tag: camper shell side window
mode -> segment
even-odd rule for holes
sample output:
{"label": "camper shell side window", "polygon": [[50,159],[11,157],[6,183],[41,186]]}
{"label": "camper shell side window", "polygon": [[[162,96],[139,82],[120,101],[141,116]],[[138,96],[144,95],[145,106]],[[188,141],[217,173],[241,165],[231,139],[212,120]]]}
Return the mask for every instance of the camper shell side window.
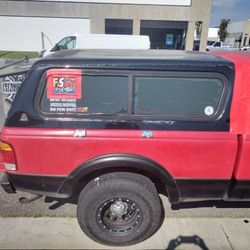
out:
{"label": "camper shell side window", "polygon": [[93,114],[105,114],[118,115],[127,114],[128,110],[128,76],[121,75],[99,74],[97,75],[92,72],[84,72],[81,70],[66,70],[62,69],[56,70],[47,70],[44,82],[45,84],[40,104],[41,111],[45,113],[57,115],[80,114],[84,115]]}
{"label": "camper shell side window", "polygon": [[46,116],[84,116],[95,115],[126,116],[141,119],[142,116],[151,118],[172,119],[189,121],[198,120],[204,121],[216,119],[221,115],[228,93],[228,80],[223,75],[216,73],[209,74],[204,73],[146,72],[129,72],[95,71],[80,69],[51,69],[46,72],[40,97],[39,106],[40,111]]}
{"label": "camper shell side window", "polygon": [[181,77],[177,76],[136,76],[134,79],[134,105],[133,114],[138,115],[166,115],[176,117],[198,117],[206,119],[214,116],[218,113],[220,104],[223,98],[223,93],[225,90],[225,85],[222,79],[216,77],[212,77],[196,76],[198,77],[184,76]]}

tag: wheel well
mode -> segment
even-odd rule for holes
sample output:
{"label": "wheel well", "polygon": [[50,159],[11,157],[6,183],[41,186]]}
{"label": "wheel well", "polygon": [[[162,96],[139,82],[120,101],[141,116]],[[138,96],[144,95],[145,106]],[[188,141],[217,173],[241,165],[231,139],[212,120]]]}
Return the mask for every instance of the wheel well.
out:
{"label": "wheel well", "polygon": [[162,167],[157,163],[149,159],[140,156],[134,155],[113,154],[109,155],[100,156],[89,161],[81,165],[72,172],[61,185],[58,190],[58,193],[65,193],[70,196],[74,195],[78,195],[88,182],[101,175],[116,172],[127,172],[140,174],[149,178],[154,184],[158,192],[168,196],[170,203],[177,203],[179,200],[179,192],[177,184],[173,178],[168,172],[167,170]]}
{"label": "wheel well", "polygon": [[102,175],[117,172],[126,172],[139,174],[149,178],[155,186],[157,190],[157,192],[164,195],[169,196],[164,184],[161,179],[156,176],[152,175],[152,173],[138,169],[134,168],[118,167],[111,167],[113,168],[102,169],[91,172],[93,173],[88,174],[80,179],[79,180],[75,186],[73,193],[78,197],[82,189],[92,180]]}

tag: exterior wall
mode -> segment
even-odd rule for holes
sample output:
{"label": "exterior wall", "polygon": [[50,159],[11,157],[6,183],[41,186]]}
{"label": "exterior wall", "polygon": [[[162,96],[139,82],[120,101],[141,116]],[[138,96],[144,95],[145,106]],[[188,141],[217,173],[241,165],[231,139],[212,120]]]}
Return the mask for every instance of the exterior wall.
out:
{"label": "exterior wall", "polygon": [[242,22],[238,22],[230,23],[228,26],[228,30],[227,28],[228,33],[236,33],[243,32],[244,26],[244,21],[240,21]]}
{"label": "exterior wall", "polygon": [[186,45],[186,50],[192,50],[193,44],[195,25],[195,21],[202,21],[201,49],[205,50],[210,18],[211,0],[192,0],[191,6],[165,6],[153,5],[109,4],[99,4],[76,2],[45,2],[23,1],[0,1],[0,16],[22,16],[51,17],[84,18],[90,19],[90,33],[105,33],[105,18],[133,19],[133,34],[138,35],[140,31],[140,20],[160,20],[183,21],[189,21],[188,25]]}
{"label": "exterior wall", "polygon": [[[218,34],[219,28],[209,28],[208,32],[208,36],[207,40],[210,41],[219,41],[219,36]],[[195,29],[195,34],[194,36],[195,40],[200,40],[200,38],[197,34],[196,30]]]}
{"label": "exterior wall", "polygon": [[[5,38],[0,40],[0,50],[15,51],[40,51],[44,48],[49,49],[57,42],[67,35],[71,35],[75,33],[90,33],[90,19],[55,18],[33,17],[6,17],[0,16],[0,27],[9,27],[1,30],[1,37]],[[42,31],[44,35],[42,39]]]}
{"label": "exterior wall", "polygon": [[[234,46],[235,47],[241,47],[250,43],[250,19],[247,20],[233,23],[229,24],[228,28],[228,32],[229,34],[227,38],[227,43]],[[241,37],[241,42],[238,42],[238,41]],[[245,41],[245,45],[244,43]]]}
{"label": "exterior wall", "polygon": [[[250,44],[250,19],[248,20],[244,23],[244,27],[242,39],[241,46],[242,46]],[[244,40],[246,37],[246,41],[245,41],[246,43],[244,44]]]}
{"label": "exterior wall", "polygon": [[208,40],[211,41],[219,41],[219,37],[218,34],[219,28],[209,28],[208,36]]}

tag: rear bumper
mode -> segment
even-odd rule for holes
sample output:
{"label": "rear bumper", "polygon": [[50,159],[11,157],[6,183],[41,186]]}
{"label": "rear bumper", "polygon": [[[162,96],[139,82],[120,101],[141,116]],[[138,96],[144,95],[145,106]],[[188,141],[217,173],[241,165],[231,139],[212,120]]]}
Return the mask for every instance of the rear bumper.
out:
{"label": "rear bumper", "polygon": [[16,191],[13,185],[9,179],[7,174],[5,172],[4,174],[0,181],[0,184],[6,193],[16,193]]}
{"label": "rear bumper", "polygon": [[36,194],[38,195],[51,197],[58,198],[67,198],[72,194],[70,193],[62,193],[58,192],[58,190],[62,182],[64,181],[65,177],[59,176],[43,176],[31,175],[27,175],[8,173],[4,173],[4,174],[1,180],[0,179],[0,184],[5,191],[5,192],[10,193],[16,193],[16,191],[21,191]]}

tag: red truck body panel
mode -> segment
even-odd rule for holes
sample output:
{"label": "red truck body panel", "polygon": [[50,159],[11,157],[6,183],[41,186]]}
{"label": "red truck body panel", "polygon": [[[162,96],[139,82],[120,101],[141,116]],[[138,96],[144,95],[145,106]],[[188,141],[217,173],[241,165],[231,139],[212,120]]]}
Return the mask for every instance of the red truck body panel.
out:
{"label": "red truck body panel", "polygon": [[174,178],[227,179],[231,179],[236,157],[238,145],[237,136],[226,132],[204,132],[170,131],[154,131],[154,138],[147,139],[141,137],[141,131],[135,130],[86,130],[86,137],[80,138],[74,136],[75,130],[69,129],[40,129],[12,128],[4,127],[2,133],[2,141],[7,140],[9,144],[15,145],[15,153],[18,155],[17,160],[18,169],[17,173],[44,175],[60,175],[67,176],[76,168],[83,163],[94,158],[102,155],[115,154],[131,154],[145,157],[156,162],[165,168]]}
{"label": "red truck body panel", "polygon": [[240,180],[249,180],[250,178],[250,170],[249,166],[250,158],[250,135],[242,135],[244,136],[239,136],[239,148],[237,157],[237,161],[235,166],[234,173],[233,175],[235,179]]}
{"label": "red truck body panel", "polygon": [[233,97],[230,116],[230,133],[239,135],[239,151],[237,157],[237,161],[233,175],[235,179],[240,180],[250,180],[250,170],[249,166],[250,158],[250,52],[238,52],[218,51],[213,54],[221,56],[233,62],[235,66],[235,81],[234,88]]}
{"label": "red truck body panel", "polygon": [[213,53],[229,60],[233,62],[235,66],[235,78],[233,96],[230,118],[230,132],[235,134],[239,134],[239,135],[243,134],[247,135],[250,134],[250,52],[241,52],[217,51]]}

